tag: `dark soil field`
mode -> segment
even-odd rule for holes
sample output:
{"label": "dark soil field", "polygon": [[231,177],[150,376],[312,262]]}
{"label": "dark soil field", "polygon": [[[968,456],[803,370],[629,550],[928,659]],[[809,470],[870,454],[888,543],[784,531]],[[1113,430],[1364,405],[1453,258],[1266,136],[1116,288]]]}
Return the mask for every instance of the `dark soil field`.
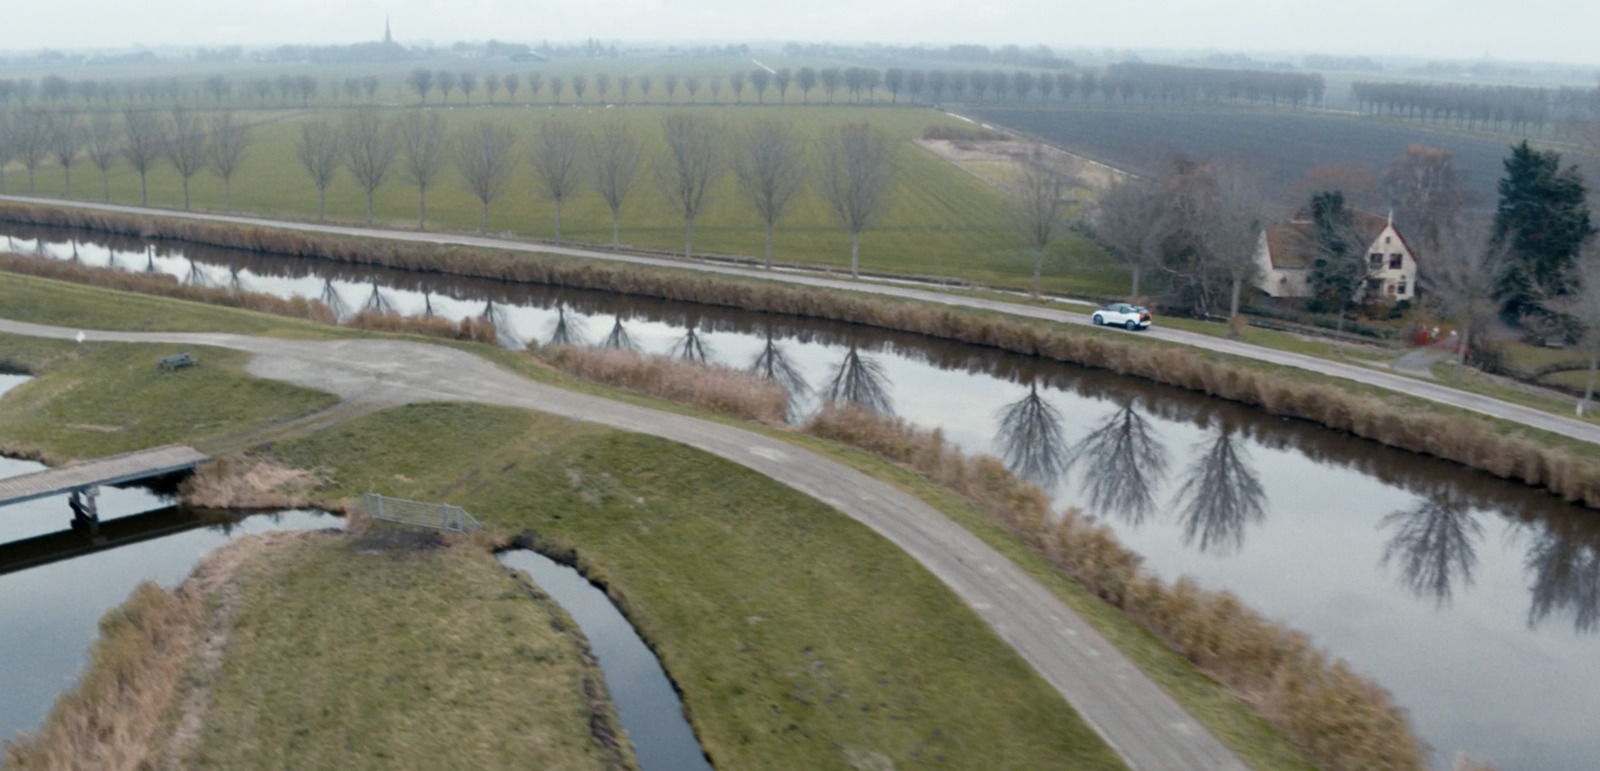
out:
{"label": "dark soil field", "polygon": [[974,107],[967,113],[982,120],[1037,136],[1061,147],[1141,175],[1159,174],[1175,152],[1197,160],[1217,160],[1238,164],[1259,178],[1267,194],[1284,194],[1317,165],[1362,164],[1378,176],[1414,142],[1452,149],[1458,167],[1467,172],[1469,186],[1478,195],[1473,208],[1492,209],[1496,200],[1495,186],[1502,173],[1502,159],[1510,152],[1507,142],[1329,114],[1225,112],[1147,109],[1016,109]]}

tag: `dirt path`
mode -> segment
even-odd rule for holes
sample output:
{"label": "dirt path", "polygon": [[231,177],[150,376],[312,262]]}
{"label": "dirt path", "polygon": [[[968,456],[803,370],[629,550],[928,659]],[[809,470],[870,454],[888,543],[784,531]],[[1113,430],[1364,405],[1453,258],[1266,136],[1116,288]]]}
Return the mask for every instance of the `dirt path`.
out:
{"label": "dirt path", "polygon": [[[371,406],[424,401],[466,401],[527,408],[681,442],[746,466],[826,503],[865,524],[911,555],[954,591],[1056,689],[1135,770],[1244,769],[1242,763],[1112,645],[1055,596],[1002,555],[919,499],[844,465],[780,441],[730,426],[567,391],[521,378],[471,354],[446,347],[400,341],[354,340],[315,342],[204,333],[125,333],[88,331],[88,341],[145,342],[219,346],[256,354],[247,370],[258,376],[329,392],[353,403]],[[73,339],[78,330],[0,320],[0,332],[60,339]]]}
{"label": "dirt path", "polygon": [[[161,216],[279,228],[307,232],[439,244],[453,244],[523,252],[535,252],[778,281],[802,285],[845,290],[990,311],[1069,324],[1090,325],[1087,315],[1057,307],[1043,307],[943,293],[935,290],[902,285],[869,283],[808,273],[763,270],[710,262],[621,254],[458,234],[387,230],[152,209],[136,207],[7,196],[0,196],[0,200],[148,216]],[[1142,334],[1166,341],[1358,382],[1522,424],[1583,441],[1600,443],[1600,426],[1395,373],[1263,347],[1229,339],[1157,326]]]}

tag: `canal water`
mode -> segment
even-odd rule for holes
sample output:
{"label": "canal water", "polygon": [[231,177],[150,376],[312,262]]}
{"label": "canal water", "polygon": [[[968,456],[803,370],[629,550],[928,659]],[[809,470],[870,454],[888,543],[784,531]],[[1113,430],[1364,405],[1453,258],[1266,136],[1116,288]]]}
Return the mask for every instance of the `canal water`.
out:
{"label": "canal water", "polygon": [[973,346],[850,325],[581,291],[383,269],[0,224],[0,249],[114,269],[159,272],[193,283],[322,299],[344,314],[368,307],[451,318],[487,317],[511,346],[562,339],[595,345],[625,344],[645,352],[691,357],[742,368],[777,361],[801,417],[830,398],[852,400],[943,431],[947,439],[971,452],[995,453],[1051,491],[1060,505],[1075,506],[1103,520],[1164,578],[1188,574],[1208,588],[1231,590],[1256,609],[1296,627],[1386,687],[1407,707],[1442,768],[1460,751],[1506,768],[1563,769],[1588,766],[1600,753],[1600,732],[1592,731],[1600,669],[1591,665],[1600,643],[1600,516],[1532,489],[1450,464],[1173,388]]}

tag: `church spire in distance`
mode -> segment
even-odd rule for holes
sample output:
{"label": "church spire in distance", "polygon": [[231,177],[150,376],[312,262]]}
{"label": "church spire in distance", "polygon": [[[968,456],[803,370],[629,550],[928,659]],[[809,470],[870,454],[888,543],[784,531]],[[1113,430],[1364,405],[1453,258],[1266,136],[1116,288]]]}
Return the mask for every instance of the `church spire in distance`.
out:
{"label": "church spire in distance", "polygon": [[390,27],[390,22],[388,17],[386,15],[385,24],[385,33],[383,42],[386,44],[391,44],[393,43]]}

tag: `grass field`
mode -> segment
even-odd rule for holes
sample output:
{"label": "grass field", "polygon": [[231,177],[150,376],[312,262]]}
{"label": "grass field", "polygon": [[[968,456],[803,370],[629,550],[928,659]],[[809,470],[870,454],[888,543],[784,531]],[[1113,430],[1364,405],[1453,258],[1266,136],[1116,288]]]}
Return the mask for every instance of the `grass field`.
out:
{"label": "grass field", "polygon": [[[971,107],[973,117],[1029,133],[1059,146],[1144,176],[1160,175],[1173,152],[1235,164],[1258,177],[1266,194],[1282,197],[1313,168],[1320,165],[1353,164],[1363,166],[1379,177],[1388,165],[1402,156],[1410,142],[1451,149],[1457,167],[1465,172],[1478,209],[1492,210],[1496,199],[1495,184],[1503,174],[1502,161],[1509,153],[1509,142],[1327,113],[1128,108],[1058,109],[1016,109],[981,105]],[[1284,201],[1291,208],[1304,202]]]}
{"label": "grass field", "polygon": [[[867,272],[954,277],[981,284],[1025,288],[1031,276],[1032,256],[1006,225],[1003,194],[911,142],[929,125],[957,120],[932,109],[854,106],[764,107],[747,105],[705,109],[734,132],[758,119],[778,119],[791,125],[809,141],[830,125],[863,120],[888,132],[897,144],[898,181],[890,212],[880,227],[862,233],[861,268]],[[632,247],[682,252],[683,221],[671,211],[656,182],[650,163],[664,150],[659,120],[672,109],[652,106],[600,107],[502,107],[439,108],[454,130],[486,118],[515,128],[524,153],[542,122],[559,115],[587,130],[610,118],[628,122],[642,143],[644,160],[621,218],[621,240]],[[316,191],[293,149],[304,120],[339,119],[339,110],[303,112],[271,110],[241,114],[257,123],[249,155],[233,182],[234,211],[262,216],[316,219]],[[774,252],[778,261],[847,269],[850,243],[810,183],[776,230]],[[731,172],[712,187],[708,210],[694,223],[696,252],[750,256],[762,254],[763,227],[739,195]],[[1125,282],[1125,271],[1097,247],[1077,235],[1061,239],[1045,264],[1045,290],[1061,292],[1115,293]],[[492,232],[547,239],[554,237],[554,206],[536,193],[532,163],[522,156],[505,195],[491,203],[488,227]],[[453,168],[447,168],[428,196],[429,228],[477,231],[481,204],[467,192]],[[610,211],[585,179],[578,196],[563,205],[563,240],[610,245]],[[417,191],[401,180],[398,167],[375,197],[375,217],[379,225],[407,229],[416,227]],[[348,171],[341,171],[328,190],[328,218],[333,221],[365,223],[365,195]],[[149,175],[151,205],[178,208],[183,205],[179,175],[168,163]],[[190,181],[192,206],[201,210],[222,210],[222,180],[206,171]],[[121,160],[111,173],[112,201],[138,203],[139,177]],[[85,163],[73,168],[72,196],[83,201],[103,198],[98,171]],[[48,197],[62,194],[61,169],[51,166],[38,171],[35,194]],[[4,192],[26,193],[26,176],[16,163],[5,174]]]}
{"label": "grass field", "polygon": [[466,544],[444,549],[425,538],[385,538],[378,534],[308,538],[245,565],[221,663],[207,683],[209,708],[188,765],[209,768],[614,768],[608,751],[590,735],[591,710],[584,680],[598,674],[582,658],[572,623],[552,600],[532,598],[487,552]]}
{"label": "grass field", "polygon": [[1109,749],[1033,671],[946,588],[907,556],[860,524],[755,472],[664,440],[621,433],[522,411],[467,405],[421,405],[391,409],[271,449],[278,462],[323,470],[337,496],[370,489],[428,500],[448,499],[501,529],[530,528],[549,540],[575,548],[582,565],[620,600],[682,690],[698,734],[717,765],[727,768],[846,768],[863,760],[894,767],[1119,768]]}
{"label": "grass field", "polygon": [[199,442],[289,420],[333,405],[338,400],[330,395],[251,377],[242,370],[248,355],[222,349],[188,348],[202,364],[165,374],[157,369],[155,361],[178,350],[172,346],[58,342],[0,334],[0,360],[11,360],[47,376],[21,385],[0,402],[0,447],[11,453],[39,454],[52,460],[93,458],[175,442]]}

